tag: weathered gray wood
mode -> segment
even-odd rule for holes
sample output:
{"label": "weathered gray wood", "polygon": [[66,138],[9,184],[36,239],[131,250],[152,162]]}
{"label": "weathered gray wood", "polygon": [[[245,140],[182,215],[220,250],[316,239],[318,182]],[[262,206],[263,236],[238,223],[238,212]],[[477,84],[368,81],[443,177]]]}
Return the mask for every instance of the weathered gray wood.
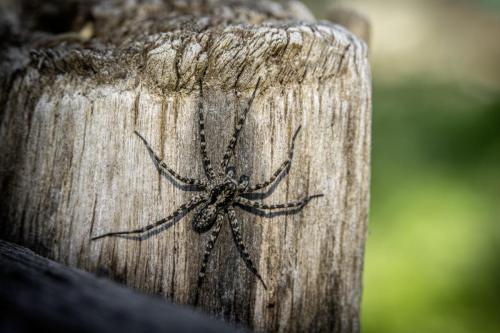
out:
{"label": "weathered gray wood", "polygon": [[236,332],[236,329],[186,308],[171,304],[158,298],[138,293],[105,279],[99,278],[85,272],[63,266],[40,256],[23,247],[0,240],[0,304],[3,308],[0,312],[0,332],[18,333],[43,331],[52,332],[79,332],[83,333],[108,332],[146,332],[150,333],[161,332],[218,332]]}
{"label": "weathered gray wood", "polygon": [[[365,44],[343,28],[324,22],[297,21],[309,17],[304,8],[292,3],[213,1],[123,3],[92,5],[94,37],[88,41],[17,30],[17,43],[7,45],[3,52],[0,127],[0,194],[0,236],[27,246],[55,260],[90,271],[107,270],[113,278],[139,290],[163,295],[178,304],[193,304],[197,276],[208,234],[200,236],[191,230],[190,214],[174,225],[141,241],[113,237],[93,242],[89,238],[104,232],[140,227],[162,218],[192,196],[158,173],[141,141],[132,133],[139,130],[173,169],[187,176],[203,177],[197,132],[196,104],[201,97],[205,106],[208,147],[213,164],[218,166],[236,120],[260,77],[261,84],[237,146],[235,164],[239,173],[248,174],[254,183],[266,179],[285,160],[294,128],[302,124],[290,172],[263,202],[277,203],[320,192],[326,196],[312,201],[297,214],[262,217],[238,209],[238,217],[243,223],[244,243],[269,288],[266,292],[244,265],[237,252],[227,224],[223,228],[211,260],[201,294],[201,308],[209,313],[260,331],[317,331],[358,332],[361,280],[368,207],[371,97],[370,76]],[[201,78],[205,96],[200,96],[197,81]]]}

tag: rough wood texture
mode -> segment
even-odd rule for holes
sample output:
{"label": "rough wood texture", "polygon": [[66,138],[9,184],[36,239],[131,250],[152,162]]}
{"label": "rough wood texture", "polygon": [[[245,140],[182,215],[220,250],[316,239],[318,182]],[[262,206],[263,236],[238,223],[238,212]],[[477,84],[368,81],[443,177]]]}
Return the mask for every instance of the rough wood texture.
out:
{"label": "rough wood texture", "polygon": [[[324,193],[325,197],[312,201],[297,214],[256,216],[238,209],[238,218],[243,221],[244,241],[256,266],[269,287],[267,292],[246,268],[235,247],[228,226],[224,226],[211,259],[201,294],[201,308],[208,313],[259,331],[317,331],[358,332],[363,258],[368,207],[371,99],[371,84],[365,44],[341,27],[326,22],[298,21],[313,17],[297,3],[222,1],[144,1],[82,2],[74,14],[76,32],[91,18],[94,34],[89,40],[74,32],[61,35],[23,29],[22,19],[11,19],[6,46],[2,48],[0,110],[0,208],[0,236],[24,245],[57,261],[91,271],[105,271],[116,280],[143,291],[160,294],[179,304],[191,304],[207,236],[191,231],[190,215],[141,241],[113,237],[91,242],[90,237],[109,231],[138,228],[166,216],[195,193],[187,192],[157,171],[144,145],[132,132],[138,130],[173,169],[187,176],[203,177],[195,108],[200,97],[204,103],[209,154],[215,166],[219,164],[239,113],[261,77],[259,89],[236,148],[236,171],[249,175],[252,183],[265,180],[285,160],[294,128],[302,125],[290,171],[263,201],[273,203],[288,201],[306,194]],[[36,14],[29,18],[30,30],[38,27]],[[202,79],[205,96],[200,96],[197,80]]]}
{"label": "rough wood texture", "polygon": [[38,256],[28,249],[0,240],[0,304],[3,308],[0,312],[0,332],[11,333],[34,332],[44,331],[49,332],[77,332],[81,333],[110,332],[134,333],[145,332],[149,333],[164,332],[198,332],[209,333],[236,332],[236,329],[186,308],[174,305],[157,298],[138,293],[105,279],[101,279],[82,271],[66,267],[42,257]]}

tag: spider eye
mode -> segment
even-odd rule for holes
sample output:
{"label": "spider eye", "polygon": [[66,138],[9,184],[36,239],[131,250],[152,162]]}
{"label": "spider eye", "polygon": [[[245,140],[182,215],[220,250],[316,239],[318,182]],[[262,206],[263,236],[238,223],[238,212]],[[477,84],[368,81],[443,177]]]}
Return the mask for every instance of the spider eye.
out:
{"label": "spider eye", "polygon": [[249,177],[245,175],[242,175],[239,180],[239,183],[245,187],[248,186],[249,181]]}
{"label": "spider eye", "polygon": [[231,178],[233,178],[235,174],[235,168],[232,166],[230,166],[226,168],[226,175]]}

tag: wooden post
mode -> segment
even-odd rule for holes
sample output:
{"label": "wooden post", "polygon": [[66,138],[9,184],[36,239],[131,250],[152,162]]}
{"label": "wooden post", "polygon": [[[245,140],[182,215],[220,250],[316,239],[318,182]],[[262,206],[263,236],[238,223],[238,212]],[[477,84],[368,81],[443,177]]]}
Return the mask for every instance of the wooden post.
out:
{"label": "wooden post", "polygon": [[156,333],[171,332],[229,333],[238,331],[235,328],[216,320],[211,319],[188,308],[175,305],[164,301],[159,298],[141,294],[113,282],[76,269],[69,268],[37,255],[23,247],[0,240],[0,303],[2,307],[0,314],[0,332],[35,332],[41,329],[51,332],[76,332],[80,333],[111,332],[135,333],[140,332]]}
{"label": "wooden post", "polygon": [[[266,291],[240,258],[226,220],[215,246],[200,293],[200,308],[215,316],[260,331],[298,332],[303,331],[358,332],[362,268],[368,208],[371,101],[371,84],[365,44],[343,28],[324,22],[304,22],[298,20],[309,15],[295,2],[174,1],[135,4],[125,1],[81,3],[74,20],[92,17],[93,36],[90,40],[72,32],[57,36],[13,29],[17,36],[3,51],[0,123],[0,237],[24,245],[59,262],[94,272],[106,270],[111,278],[139,290],[162,295],[178,304],[193,304],[199,270],[209,233],[200,235],[191,230],[192,213],[141,240],[114,237],[91,241],[91,237],[105,232],[142,227],[166,216],[196,194],[159,173],[145,147],[133,131],[139,131],[170,167],[187,177],[204,178],[197,120],[197,103],[203,102],[208,154],[214,165],[218,167],[237,120],[259,80],[260,85],[237,144],[233,161],[238,174],[249,175],[251,184],[265,180],[286,160],[295,128],[303,126],[296,140],[292,168],[262,201],[275,204],[318,193],[325,194],[295,213],[261,216],[237,208],[237,217],[242,223],[243,242],[268,287]],[[202,80],[203,96],[197,81]]]}

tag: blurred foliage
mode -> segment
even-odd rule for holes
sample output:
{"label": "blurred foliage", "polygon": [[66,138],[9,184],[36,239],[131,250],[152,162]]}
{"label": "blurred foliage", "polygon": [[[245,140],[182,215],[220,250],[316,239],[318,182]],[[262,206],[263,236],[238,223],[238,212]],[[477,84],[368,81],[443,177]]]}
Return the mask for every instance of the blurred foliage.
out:
{"label": "blurred foliage", "polygon": [[476,2],[480,4],[481,5],[495,7],[500,8],[500,0],[467,0],[475,3]]}
{"label": "blurred foliage", "polygon": [[500,226],[498,222],[500,193],[500,93],[450,84],[431,83],[424,80],[418,80],[392,85],[374,85],[371,218],[366,252],[362,317],[363,332],[498,332],[500,320],[497,314],[499,308],[500,282]]}

